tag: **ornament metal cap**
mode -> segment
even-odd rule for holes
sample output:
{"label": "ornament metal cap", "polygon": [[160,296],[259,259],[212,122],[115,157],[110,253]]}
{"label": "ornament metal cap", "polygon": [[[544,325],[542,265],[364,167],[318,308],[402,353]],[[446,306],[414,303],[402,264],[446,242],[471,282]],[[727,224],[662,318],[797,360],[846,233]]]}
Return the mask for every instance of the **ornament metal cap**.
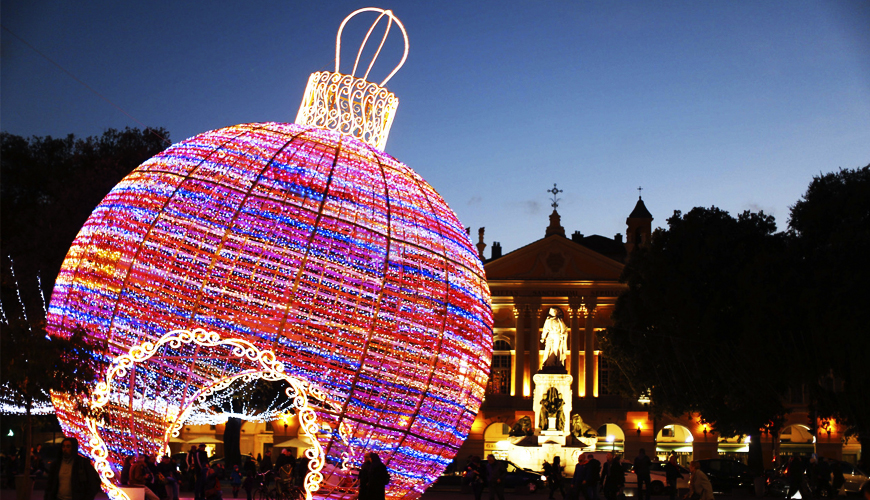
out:
{"label": "ornament metal cap", "polygon": [[[384,86],[402,66],[407,58],[409,47],[408,37],[404,27],[391,11],[373,7],[358,9],[346,17],[339,27],[336,42],[335,72],[326,71],[313,73],[310,77],[295,122],[300,125],[315,126],[352,136],[380,150],[384,150],[398,104],[398,98]],[[342,30],[349,20],[360,13],[370,11],[381,13],[368,31],[358,51],[352,72],[348,75],[339,72]],[[394,22],[400,29],[404,38],[404,54],[398,65],[380,84],[369,82],[367,78],[381,50]],[[379,46],[363,77],[355,77],[363,49],[377,24],[386,16],[387,26]]]}

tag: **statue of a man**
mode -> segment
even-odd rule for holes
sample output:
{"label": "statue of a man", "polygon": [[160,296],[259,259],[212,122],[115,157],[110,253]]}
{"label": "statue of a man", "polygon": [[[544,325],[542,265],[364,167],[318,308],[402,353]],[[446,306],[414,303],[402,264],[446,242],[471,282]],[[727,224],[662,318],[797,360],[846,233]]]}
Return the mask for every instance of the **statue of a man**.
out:
{"label": "statue of a man", "polygon": [[544,343],[544,356],[543,367],[564,367],[564,363],[568,352],[567,342],[568,336],[568,329],[561,317],[560,310],[554,308],[550,308],[542,330],[541,343]]}

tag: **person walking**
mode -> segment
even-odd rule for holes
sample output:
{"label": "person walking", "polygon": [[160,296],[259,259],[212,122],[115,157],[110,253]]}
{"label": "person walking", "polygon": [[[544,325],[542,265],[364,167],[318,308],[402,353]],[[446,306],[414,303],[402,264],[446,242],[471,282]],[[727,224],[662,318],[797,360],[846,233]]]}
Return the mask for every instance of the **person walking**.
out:
{"label": "person walking", "polygon": [[571,482],[572,496],[572,500],[580,500],[581,497],[585,498],[586,496],[584,484],[586,470],[585,469],[586,464],[588,461],[588,454],[584,454],[579,457],[578,462],[575,466],[574,474]]}
{"label": "person walking", "polygon": [[368,485],[371,473],[372,464],[371,459],[371,452],[366,452],[364,455],[364,459],[358,475],[359,487],[358,500],[370,500],[368,489]]}
{"label": "person walking", "polygon": [[636,475],[637,485],[637,491],[636,496],[639,498],[643,497],[646,500],[650,500],[650,487],[651,483],[650,470],[651,459],[646,455],[644,448],[640,448],[638,456],[634,459],[634,471]]}
{"label": "person walking", "polygon": [[687,500],[714,500],[712,486],[707,476],[700,468],[700,463],[697,461],[691,461],[690,466],[689,491],[684,498]]}
{"label": "person walking", "polygon": [[805,477],[806,467],[802,459],[798,453],[794,453],[790,459],[786,471],[786,476],[789,482],[789,487],[786,498],[790,499],[799,491],[802,498],[811,498]]}
{"label": "person walking", "polygon": [[195,485],[200,472],[196,467],[196,456],[198,452],[196,446],[192,445],[185,458],[185,465],[187,484],[187,491],[195,491]]}
{"label": "person walking", "polygon": [[253,493],[255,486],[255,481],[254,477],[256,472],[248,470],[246,473],[246,477],[243,481],[242,486],[246,493],[246,500],[253,500]]}
{"label": "person walking", "polygon": [[367,489],[370,500],[385,500],[386,496],[386,486],[390,483],[391,478],[387,469],[377,453],[371,451],[370,455],[372,466]]}
{"label": "person walking", "polygon": [[563,468],[561,465],[559,456],[555,456],[553,459],[553,463],[549,466],[550,470],[547,474],[547,480],[550,492],[549,493],[549,500],[553,500],[555,491],[560,491],[563,500],[565,500],[565,494],[563,486]]}
{"label": "person walking", "polygon": [[845,483],[845,479],[842,467],[841,462],[835,460],[831,466],[832,476],[832,489],[834,493],[838,495],[840,490]]}
{"label": "person walking", "polygon": [[120,479],[120,483],[123,487],[129,485],[130,470],[131,470],[133,463],[133,455],[129,455],[124,458]]}
{"label": "person walking", "polygon": [[200,444],[194,455],[194,469],[196,476],[196,481],[194,485],[194,490],[195,500],[205,500],[204,488],[207,474],[209,469],[209,459],[205,448],[205,444]]}
{"label": "person walking", "polygon": [[683,478],[677,463],[677,456],[671,454],[664,468],[666,477],[667,486],[669,490],[670,500],[676,500],[678,479]]}
{"label": "person walking", "polygon": [[233,494],[233,498],[237,498],[242,482],[242,475],[238,465],[233,465],[233,469],[230,474],[230,482],[232,486]]}
{"label": "person walking", "polygon": [[207,464],[203,480],[203,493],[205,500],[222,500],[222,491],[218,473],[214,468]]}
{"label": "person walking", "polygon": [[506,474],[505,466],[500,462],[496,460],[493,454],[488,454],[487,459],[486,470],[488,483],[490,490],[489,499],[493,500],[497,497],[500,500],[504,500],[504,478]]}
{"label": "person walking", "polygon": [[815,470],[816,480],[815,479],[817,496],[823,496],[827,498],[832,498],[834,492],[831,485],[831,469],[829,464],[824,457],[819,456],[817,462]]}
{"label": "person walking", "polygon": [[584,481],[583,481],[586,494],[586,500],[599,500],[598,490],[599,486],[601,471],[601,463],[596,459],[592,453],[588,453],[586,463],[584,467]]}
{"label": "person walking", "polygon": [[466,482],[470,487],[474,495],[475,500],[481,500],[482,494],[486,484],[484,478],[485,474],[480,457],[475,455],[471,457],[470,463],[468,465],[464,474]]}
{"label": "person walking", "polygon": [[46,488],[44,494],[44,500],[93,500],[100,491],[100,479],[90,460],[78,454],[78,441],[74,438],[64,438],[61,444],[61,457],[51,464],[48,472]]}
{"label": "person walking", "polygon": [[615,454],[610,461],[607,474],[605,478],[604,487],[604,492],[606,500],[616,500],[625,483],[625,473],[620,461],[621,456],[619,454]]}

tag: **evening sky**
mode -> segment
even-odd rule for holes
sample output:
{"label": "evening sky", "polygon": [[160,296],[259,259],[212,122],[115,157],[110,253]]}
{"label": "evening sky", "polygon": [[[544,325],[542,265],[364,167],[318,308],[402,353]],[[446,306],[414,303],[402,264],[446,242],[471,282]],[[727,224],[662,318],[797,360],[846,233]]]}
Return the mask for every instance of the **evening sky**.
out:
{"label": "evening sky", "polygon": [[[506,253],[542,237],[551,211],[546,190],[558,182],[562,222],[567,231],[609,236],[625,231],[625,218],[637,202],[638,185],[658,227],[675,211],[714,205],[735,214],[748,208],[775,215],[781,230],[787,222],[788,207],[802,195],[814,174],[870,164],[870,2],[738,1],[595,1],[476,1],[404,2],[370,5],[393,9],[410,34],[410,53],[407,63],[387,85],[401,100],[386,151],[419,172],[449,203],[477,241],[477,227],[486,226],[486,242],[500,241]],[[99,135],[107,128],[158,126],[168,128],[173,142],[222,126],[259,121],[293,121],[310,72],[333,69],[336,28],[348,13],[371,4],[348,1],[294,2],[81,1],[3,0],[0,129],[23,136]],[[349,72],[359,41],[375,17],[358,16],[345,31],[342,71]],[[399,60],[400,38],[392,35],[372,74],[379,82]],[[22,39],[99,93],[100,97],[26,45]]]}

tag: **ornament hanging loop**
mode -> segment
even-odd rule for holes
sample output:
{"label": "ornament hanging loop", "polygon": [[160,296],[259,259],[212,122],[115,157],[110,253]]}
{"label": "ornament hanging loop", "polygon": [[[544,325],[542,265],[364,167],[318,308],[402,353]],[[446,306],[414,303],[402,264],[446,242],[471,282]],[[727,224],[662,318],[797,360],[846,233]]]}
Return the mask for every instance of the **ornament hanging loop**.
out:
{"label": "ornament hanging loop", "polygon": [[354,76],[359,65],[359,61],[366,44],[374,29],[378,24],[382,18],[387,17],[387,25],[384,33],[377,50],[368,66],[365,74],[361,79],[366,80],[374,64],[378,57],[394,21],[401,31],[404,39],[404,53],[400,62],[393,70],[379,85],[384,86],[404,64],[407,58],[409,50],[409,42],[406,30],[400,20],[393,14],[391,10],[386,10],[374,7],[368,7],[356,10],[344,19],[339,28],[336,39],[336,65],[335,72],[339,74],[341,43],[341,36],[344,27],[349,20],[358,14],[364,12],[376,12],[381,13],[369,29],[358,51],[351,75]]}

